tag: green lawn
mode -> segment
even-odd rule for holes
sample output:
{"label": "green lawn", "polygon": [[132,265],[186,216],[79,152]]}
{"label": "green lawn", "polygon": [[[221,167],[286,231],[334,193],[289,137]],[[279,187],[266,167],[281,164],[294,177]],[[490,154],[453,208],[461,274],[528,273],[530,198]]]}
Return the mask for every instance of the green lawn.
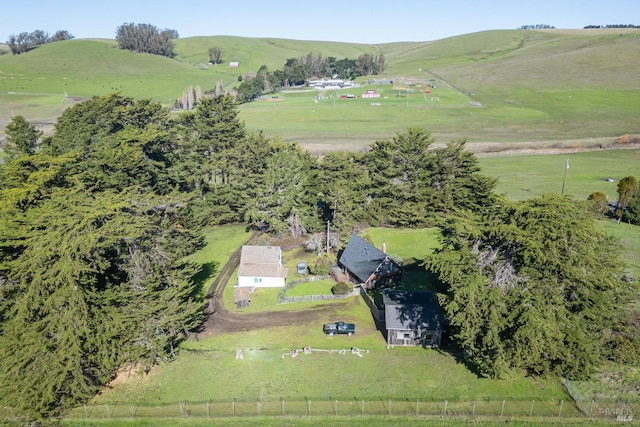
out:
{"label": "green lawn", "polygon": [[206,242],[206,247],[190,256],[189,260],[201,265],[203,269],[196,279],[203,284],[203,293],[208,292],[210,284],[215,278],[219,272],[222,266],[226,264],[233,252],[237,250],[250,236],[245,224],[235,224],[233,225],[215,226],[204,230],[204,235]]}
{"label": "green lawn", "polygon": [[[132,377],[126,383],[105,391],[91,403],[97,405],[116,402],[167,402],[241,399],[246,400],[287,398],[291,399],[302,398],[326,399],[330,396],[347,400],[353,397],[371,399],[377,398],[410,399],[430,397],[437,399],[472,399],[510,397],[514,398],[569,399],[561,387],[554,379],[528,378],[516,373],[503,380],[480,379],[456,361],[455,357],[444,352],[414,348],[386,349],[384,338],[376,328],[366,305],[355,298],[344,308],[347,321],[356,321],[359,331],[352,337],[327,337],[317,325],[264,329],[214,336],[197,342],[189,341],[183,345],[179,358],[175,362],[156,367],[147,377]],[[362,357],[316,352],[293,359],[286,356],[291,348],[300,349],[306,345],[314,349],[337,350],[354,346],[369,352]],[[245,348],[245,358],[239,362],[234,356],[237,348]]]}

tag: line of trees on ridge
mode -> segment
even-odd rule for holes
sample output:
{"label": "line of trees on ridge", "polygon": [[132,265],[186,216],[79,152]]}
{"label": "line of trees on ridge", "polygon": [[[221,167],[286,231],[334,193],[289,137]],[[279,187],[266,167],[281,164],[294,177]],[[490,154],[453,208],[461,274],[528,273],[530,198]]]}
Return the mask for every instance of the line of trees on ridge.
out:
{"label": "line of trees on ridge", "polygon": [[597,229],[588,202],[576,202],[568,197],[549,195],[521,202],[508,201],[494,192],[496,180],[482,175],[475,155],[466,149],[464,138],[434,148],[434,138],[423,128],[409,128],[390,138],[375,140],[366,152],[331,152],[319,159],[293,143],[246,131],[232,96],[202,97],[193,109],[174,116],[158,103],[114,94],[94,98],[66,109],[56,123],[54,134],[45,137],[18,115],[7,128],[7,155],[0,169],[0,404],[27,413],[29,418],[43,419],[89,399],[124,366],[148,366],[173,358],[180,342],[204,322],[203,271],[215,271],[219,266],[191,263],[186,257],[205,245],[201,229],[210,225],[240,222],[268,233],[316,239],[329,221],[344,236],[366,225],[409,228],[438,226],[443,232],[443,248],[423,262],[437,276],[452,338],[467,363],[483,376],[499,377],[513,368],[537,374],[554,373],[586,379],[605,359],[638,363],[640,352],[638,331],[629,326],[627,310],[637,291],[636,282],[626,280],[617,242]]}
{"label": "line of trees on ridge", "polygon": [[75,37],[66,30],[61,30],[57,31],[52,35],[42,30],[36,30],[30,33],[26,32],[22,32],[17,35],[12,34],[6,42],[12,54],[16,55],[24,53],[36,47],[44,44],[53,42],[73,39]]}

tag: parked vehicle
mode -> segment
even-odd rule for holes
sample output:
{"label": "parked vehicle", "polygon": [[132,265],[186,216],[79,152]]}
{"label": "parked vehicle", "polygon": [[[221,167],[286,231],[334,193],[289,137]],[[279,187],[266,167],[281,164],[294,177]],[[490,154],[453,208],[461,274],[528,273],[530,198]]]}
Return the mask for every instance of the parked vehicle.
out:
{"label": "parked vehicle", "polygon": [[342,321],[339,321],[335,323],[329,323],[324,325],[323,328],[324,333],[330,336],[337,334],[345,334],[349,336],[353,335],[355,332],[355,324],[350,323],[346,323]]}

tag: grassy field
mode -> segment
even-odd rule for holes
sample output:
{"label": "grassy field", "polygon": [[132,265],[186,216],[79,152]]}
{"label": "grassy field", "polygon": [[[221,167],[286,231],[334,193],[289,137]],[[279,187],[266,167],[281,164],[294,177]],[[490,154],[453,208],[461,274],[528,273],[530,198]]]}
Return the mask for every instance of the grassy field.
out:
{"label": "grassy field", "polygon": [[205,296],[212,282],[228,260],[231,254],[239,248],[251,235],[247,230],[246,225],[240,224],[216,226],[203,231],[206,242],[205,248],[195,253],[189,257],[189,260],[202,265],[202,270],[196,279],[203,284],[202,292]]}
{"label": "grassy field", "polygon": [[[564,194],[579,200],[586,200],[591,193],[598,191],[605,193],[610,202],[617,201],[617,181],[629,175],[639,176],[640,172],[640,150],[600,150],[591,152],[545,155],[518,155],[486,157],[479,159],[483,174],[498,178],[497,192],[513,200],[523,200],[547,193],[561,194],[567,158],[569,162],[569,168],[566,173]],[[614,181],[607,181],[608,177]]]}
{"label": "grassy field", "polygon": [[[23,114],[28,120],[51,123],[71,98],[118,92],[138,98],[151,98],[169,106],[188,86],[199,86],[204,90],[213,89],[218,81],[228,88],[237,85],[239,75],[254,72],[264,64],[271,70],[281,69],[286,59],[313,52],[328,56],[355,58],[363,53],[384,53],[387,64],[385,75],[359,78],[362,88],[323,94],[316,104],[313,92],[284,93],[241,106],[240,116],[250,130],[263,130],[266,135],[300,143],[316,153],[340,149],[359,150],[380,138],[387,138],[414,126],[428,128],[440,143],[466,136],[472,144],[523,145],[553,142],[569,145],[595,140],[609,142],[624,133],[639,133],[640,93],[634,71],[640,66],[640,57],[636,54],[638,29],[571,32],[506,30],[476,33],[430,42],[393,43],[376,45],[232,37],[196,37],[176,40],[176,57],[172,59],[149,55],[142,55],[116,49],[114,40],[72,40],[41,46],[23,55],[0,55],[0,131],[13,114]],[[208,65],[206,51],[211,45],[223,48],[225,63],[213,66]],[[331,95],[362,95],[366,89],[380,89],[382,97],[375,99],[332,99]],[[373,78],[393,80],[393,85],[382,87],[368,85]],[[228,61],[239,61],[239,68],[229,68]],[[69,96],[62,105],[65,92]]]}
{"label": "grassy field", "polygon": [[[413,400],[419,398],[471,400],[475,399],[511,397],[515,399],[569,399],[562,387],[553,379],[535,379],[515,373],[510,377],[502,380],[483,379],[476,377],[448,353],[414,348],[385,349],[384,337],[376,330],[366,305],[354,299],[348,309],[351,318],[358,322],[358,333],[352,337],[328,337],[315,325],[280,328],[223,335],[185,344],[177,361],[159,367],[143,378],[132,378],[126,383],[105,391],[93,403],[97,405],[116,402],[151,403],[206,400],[229,401],[234,397],[240,400],[299,399],[306,397],[320,400],[331,397],[343,400],[388,398]],[[316,349],[335,350],[356,347],[366,352],[362,357],[315,352],[292,359],[286,356],[293,347],[299,349],[306,346]],[[233,357],[237,348],[245,348],[245,357],[241,362]],[[384,379],[375,374],[384,372]]]}

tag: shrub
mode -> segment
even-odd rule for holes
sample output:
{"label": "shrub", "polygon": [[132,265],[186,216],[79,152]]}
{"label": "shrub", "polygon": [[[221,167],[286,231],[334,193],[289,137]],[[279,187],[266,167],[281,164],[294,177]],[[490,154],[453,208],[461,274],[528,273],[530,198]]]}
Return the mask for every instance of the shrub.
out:
{"label": "shrub", "polygon": [[345,295],[350,293],[353,289],[353,287],[351,283],[345,282],[338,282],[332,289],[332,293],[335,295]]}
{"label": "shrub", "polygon": [[330,272],[333,265],[333,258],[326,254],[320,254],[314,261],[310,263],[309,268],[311,274],[318,275],[328,275]]}

